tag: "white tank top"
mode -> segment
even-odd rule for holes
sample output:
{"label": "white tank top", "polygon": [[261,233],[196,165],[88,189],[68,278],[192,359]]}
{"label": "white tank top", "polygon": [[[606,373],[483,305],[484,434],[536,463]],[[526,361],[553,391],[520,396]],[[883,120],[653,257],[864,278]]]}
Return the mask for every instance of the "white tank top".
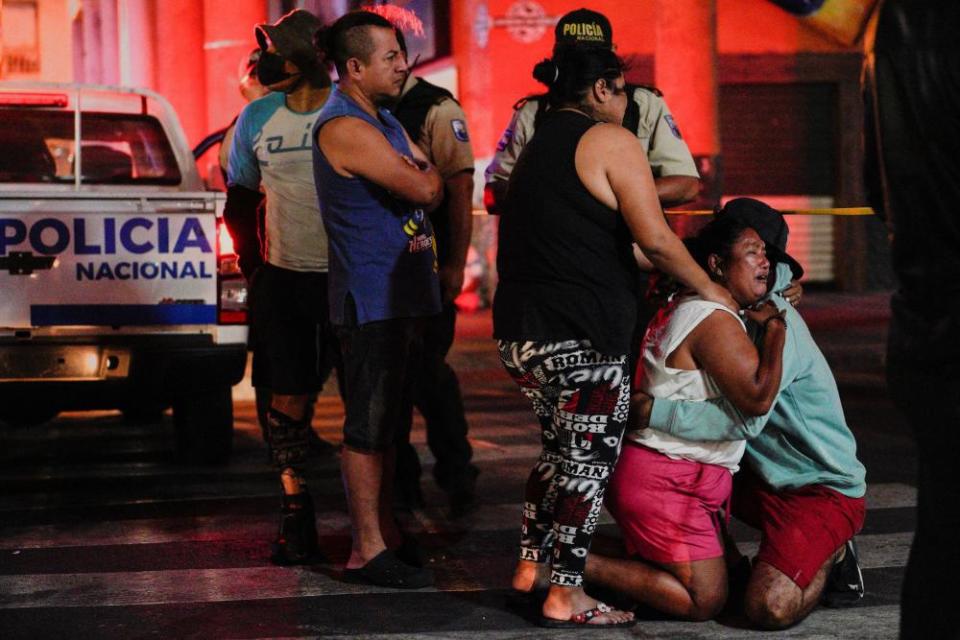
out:
{"label": "white tank top", "polygon": [[[638,389],[654,397],[674,400],[703,401],[723,395],[715,382],[704,370],[685,370],[667,366],[666,361],[693,329],[716,310],[722,310],[737,318],[744,330],[743,321],[726,306],[697,297],[684,297],[671,303],[659,312],[649,325],[643,341],[638,369]],[[689,441],[651,428],[629,431],[625,436],[635,442],[660,452],[674,459],[683,459],[722,466],[735,473],[745,449],[745,440],[710,442]]]}

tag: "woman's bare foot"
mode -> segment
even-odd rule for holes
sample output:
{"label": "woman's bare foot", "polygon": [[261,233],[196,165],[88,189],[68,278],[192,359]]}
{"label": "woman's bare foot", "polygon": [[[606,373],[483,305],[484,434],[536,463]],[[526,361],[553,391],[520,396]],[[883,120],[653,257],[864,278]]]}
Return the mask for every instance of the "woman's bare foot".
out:
{"label": "woman's bare foot", "polygon": [[526,593],[531,593],[538,590],[546,590],[550,585],[549,581],[550,565],[546,562],[535,562],[527,560],[520,560],[516,566],[512,581],[512,588],[516,591]]}
{"label": "woman's bare foot", "polygon": [[[561,621],[571,620],[575,616],[598,607],[602,603],[587,595],[581,587],[566,587],[551,585],[548,596],[543,605],[542,613],[545,618]],[[626,623],[634,619],[634,613],[612,608],[610,610],[594,616],[584,623],[589,624],[605,625]]]}

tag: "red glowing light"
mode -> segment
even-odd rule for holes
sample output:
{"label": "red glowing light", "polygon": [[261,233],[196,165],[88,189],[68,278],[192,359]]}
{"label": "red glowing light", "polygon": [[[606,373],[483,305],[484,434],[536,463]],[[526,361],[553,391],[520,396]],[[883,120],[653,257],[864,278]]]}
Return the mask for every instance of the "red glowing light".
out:
{"label": "red glowing light", "polygon": [[398,6],[385,4],[383,5],[376,5],[364,6],[363,10],[378,14],[391,22],[397,27],[403,31],[408,31],[419,37],[423,37],[424,33],[422,20],[411,10]]}

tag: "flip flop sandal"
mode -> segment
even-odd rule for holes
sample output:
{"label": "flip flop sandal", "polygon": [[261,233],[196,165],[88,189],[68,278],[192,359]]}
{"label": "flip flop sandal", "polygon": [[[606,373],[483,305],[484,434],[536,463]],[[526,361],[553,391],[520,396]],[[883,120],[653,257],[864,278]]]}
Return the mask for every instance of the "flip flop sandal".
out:
{"label": "flip flop sandal", "polygon": [[401,561],[392,550],[385,550],[359,568],[348,568],[343,570],[343,579],[349,583],[370,584],[377,586],[404,589],[418,589],[434,585],[433,572],[427,569],[413,567]]}
{"label": "flip flop sandal", "polygon": [[622,622],[612,623],[604,623],[590,624],[590,621],[595,617],[612,612],[613,608],[600,601],[596,607],[573,615],[568,620],[562,620],[548,617],[541,615],[538,622],[541,627],[557,629],[581,628],[585,627],[592,628],[615,628],[630,627],[636,624],[636,618]]}

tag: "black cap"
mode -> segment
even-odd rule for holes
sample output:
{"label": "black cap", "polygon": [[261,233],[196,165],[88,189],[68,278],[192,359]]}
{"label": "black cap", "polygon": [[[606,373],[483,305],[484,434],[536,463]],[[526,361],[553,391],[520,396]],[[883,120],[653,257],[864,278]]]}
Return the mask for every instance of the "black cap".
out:
{"label": "black cap", "polygon": [[612,28],[608,19],[603,14],[584,8],[569,12],[561,17],[555,27],[555,47],[572,45],[583,46],[602,46],[609,49],[613,48]]}
{"label": "black cap", "polygon": [[301,9],[295,9],[282,17],[272,24],[262,24],[257,26],[255,31],[258,43],[263,50],[267,50],[271,44],[275,47],[277,54],[286,60],[293,62],[303,69],[304,65],[311,66],[317,56],[314,44],[314,34],[322,25],[321,21],[311,12]]}
{"label": "black cap", "polygon": [[801,278],[804,272],[802,266],[792,257],[786,253],[786,248],[789,230],[782,213],[763,202],[750,198],[736,198],[726,203],[717,213],[717,217],[725,216],[737,219],[755,230],[760,237],[766,244],[766,252],[772,262],[783,262],[789,265],[793,273],[795,280]]}

